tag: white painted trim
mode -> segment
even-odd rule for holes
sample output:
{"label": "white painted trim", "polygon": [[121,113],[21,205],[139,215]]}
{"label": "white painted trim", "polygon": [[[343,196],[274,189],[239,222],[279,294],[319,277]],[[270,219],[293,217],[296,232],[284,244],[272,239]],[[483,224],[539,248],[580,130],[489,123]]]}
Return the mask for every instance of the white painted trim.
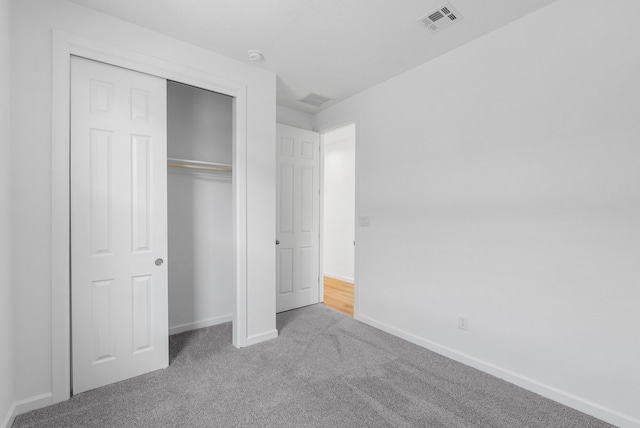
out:
{"label": "white painted trim", "polygon": [[6,415],[0,424],[0,428],[10,428],[18,415],[53,404],[53,400],[52,393],[47,393],[24,399],[13,402]]}
{"label": "white painted trim", "polygon": [[70,222],[69,155],[70,63],[71,49],[64,35],[54,30],[52,37],[52,203],[52,235],[51,239],[52,261],[52,318],[51,322],[52,346],[52,394],[54,403],[66,400],[70,397],[70,357],[70,237]]}
{"label": "white painted trim", "polygon": [[324,212],[324,175],[325,159],[324,134],[318,132],[319,142],[319,189],[320,193],[319,198],[319,258],[318,275],[319,273],[318,285],[318,303],[324,303],[324,280],[323,276],[324,268],[324,243],[325,239]]}
{"label": "white painted trim", "polygon": [[10,428],[13,424],[14,421],[17,414],[16,412],[15,401],[10,407],[7,412],[7,413],[0,424],[0,428]]}
{"label": "white painted trim", "polygon": [[233,344],[238,347],[247,345],[247,221],[247,155],[247,89],[245,84],[223,78],[198,70],[133,51],[54,29],[52,36],[52,239],[51,245],[52,261],[52,389],[50,405],[70,398],[70,259],[69,220],[70,216],[69,169],[69,126],[70,56],[76,55],[221,93],[234,97],[233,108],[234,113],[233,134],[233,214],[236,237],[236,309],[233,321]]}
{"label": "white painted trim", "polygon": [[540,382],[507,369],[503,368],[448,347],[426,339],[376,320],[360,313],[358,319],[359,321],[420,346],[444,356],[492,375],[557,402],[620,427],[640,428],[640,421],[629,415],[623,414]]}
{"label": "white painted trim", "polygon": [[232,344],[238,348],[247,346],[248,326],[247,293],[247,194],[247,91],[245,85],[238,90],[237,96],[233,100],[233,135],[232,162],[233,166],[232,177],[232,226],[235,232],[236,258],[236,282],[235,311],[232,323]]}
{"label": "white painted trim", "polygon": [[354,231],[354,237],[356,244],[354,250],[354,319],[358,319],[360,312],[360,278],[359,274],[360,256],[360,234],[359,221],[358,221],[360,213],[360,190],[359,167],[359,161],[360,151],[359,147],[358,126],[356,121],[353,121],[355,136],[354,140],[355,152],[354,168],[355,180],[355,194]]}
{"label": "white painted trim", "polygon": [[278,329],[272,329],[274,330],[267,331],[259,334],[248,336],[246,340],[246,346],[254,345],[255,344],[276,338],[278,337]]}
{"label": "white painted trim", "polygon": [[52,393],[44,393],[25,399],[14,402],[15,410],[15,414],[18,415],[47,406],[53,404],[53,398]]}
{"label": "white painted trim", "polygon": [[169,335],[173,335],[187,331],[203,328],[221,324],[229,322],[233,320],[233,314],[216,317],[194,322],[177,325],[169,328]]}
{"label": "white painted trim", "polygon": [[354,278],[351,278],[343,276],[337,274],[329,273],[325,272],[323,275],[327,277],[328,277],[353,284],[354,282]]}

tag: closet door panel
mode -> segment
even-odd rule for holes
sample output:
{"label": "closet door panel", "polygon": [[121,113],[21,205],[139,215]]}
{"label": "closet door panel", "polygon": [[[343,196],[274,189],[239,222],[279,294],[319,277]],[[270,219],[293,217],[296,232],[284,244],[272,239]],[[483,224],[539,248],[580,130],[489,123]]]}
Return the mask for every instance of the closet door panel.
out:
{"label": "closet door panel", "polygon": [[151,251],[151,212],[150,208],[151,196],[151,184],[150,167],[151,161],[150,144],[151,136],[132,135],[131,139],[132,177],[132,208],[133,212],[132,219],[132,252]]}
{"label": "closet door panel", "polygon": [[92,324],[91,329],[94,334],[93,346],[94,356],[92,360],[92,364],[114,359],[116,358],[116,351],[114,331],[115,330],[113,308],[113,292],[114,280],[105,280],[103,281],[93,281],[91,284],[91,300]]}
{"label": "closet door panel", "polygon": [[112,141],[113,131],[90,129],[90,154],[90,176],[88,192],[90,196],[90,221],[92,254],[112,254],[111,242],[112,228],[112,178]]}
{"label": "closet door panel", "polygon": [[167,256],[166,113],[166,80],[85,59],[72,57],[71,108],[71,212],[72,350],[73,392],[78,393],[168,366],[167,271],[165,260]]}
{"label": "closet door panel", "polygon": [[132,298],[132,308],[133,352],[137,353],[154,349],[153,348],[152,332],[153,328],[151,316],[152,309],[151,305],[152,283],[152,275],[146,275],[132,278],[131,288]]}

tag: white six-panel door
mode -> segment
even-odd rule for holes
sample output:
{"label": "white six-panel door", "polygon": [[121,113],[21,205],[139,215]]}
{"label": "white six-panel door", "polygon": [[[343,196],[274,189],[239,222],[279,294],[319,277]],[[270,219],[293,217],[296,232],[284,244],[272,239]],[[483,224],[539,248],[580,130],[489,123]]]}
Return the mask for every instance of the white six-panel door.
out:
{"label": "white six-panel door", "polygon": [[277,180],[277,253],[277,313],[319,302],[319,199],[319,173],[320,163],[319,134],[314,132],[279,124],[277,124],[277,151],[278,155]]}
{"label": "white six-panel door", "polygon": [[167,268],[166,129],[166,81],[160,78],[84,59],[73,57],[71,68],[71,196],[72,354],[73,392],[78,393],[165,367],[168,363]]}

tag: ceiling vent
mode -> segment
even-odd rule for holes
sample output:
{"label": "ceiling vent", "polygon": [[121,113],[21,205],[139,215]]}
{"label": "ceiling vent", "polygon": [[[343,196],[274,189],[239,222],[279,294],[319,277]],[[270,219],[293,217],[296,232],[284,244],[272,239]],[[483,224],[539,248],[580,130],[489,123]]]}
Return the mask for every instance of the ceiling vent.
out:
{"label": "ceiling vent", "polygon": [[314,93],[311,93],[306,96],[298,101],[317,107],[329,101],[331,99]]}
{"label": "ceiling vent", "polygon": [[437,32],[449,26],[463,18],[459,11],[456,10],[451,4],[447,2],[434,11],[433,11],[417,20],[421,23],[433,33]]}

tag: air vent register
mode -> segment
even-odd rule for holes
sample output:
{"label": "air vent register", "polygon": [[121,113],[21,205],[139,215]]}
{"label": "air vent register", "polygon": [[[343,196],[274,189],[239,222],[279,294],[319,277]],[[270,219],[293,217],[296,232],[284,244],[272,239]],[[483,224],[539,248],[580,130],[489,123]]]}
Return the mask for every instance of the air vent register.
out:
{"label": "air vent register", "polygon": [[432,32],[434,33],[448,27],[454,23],[462,19],[462,15],[449,3],[445,3],[436,10],[418,19],[418,22],[422,23],[426,27]]}

